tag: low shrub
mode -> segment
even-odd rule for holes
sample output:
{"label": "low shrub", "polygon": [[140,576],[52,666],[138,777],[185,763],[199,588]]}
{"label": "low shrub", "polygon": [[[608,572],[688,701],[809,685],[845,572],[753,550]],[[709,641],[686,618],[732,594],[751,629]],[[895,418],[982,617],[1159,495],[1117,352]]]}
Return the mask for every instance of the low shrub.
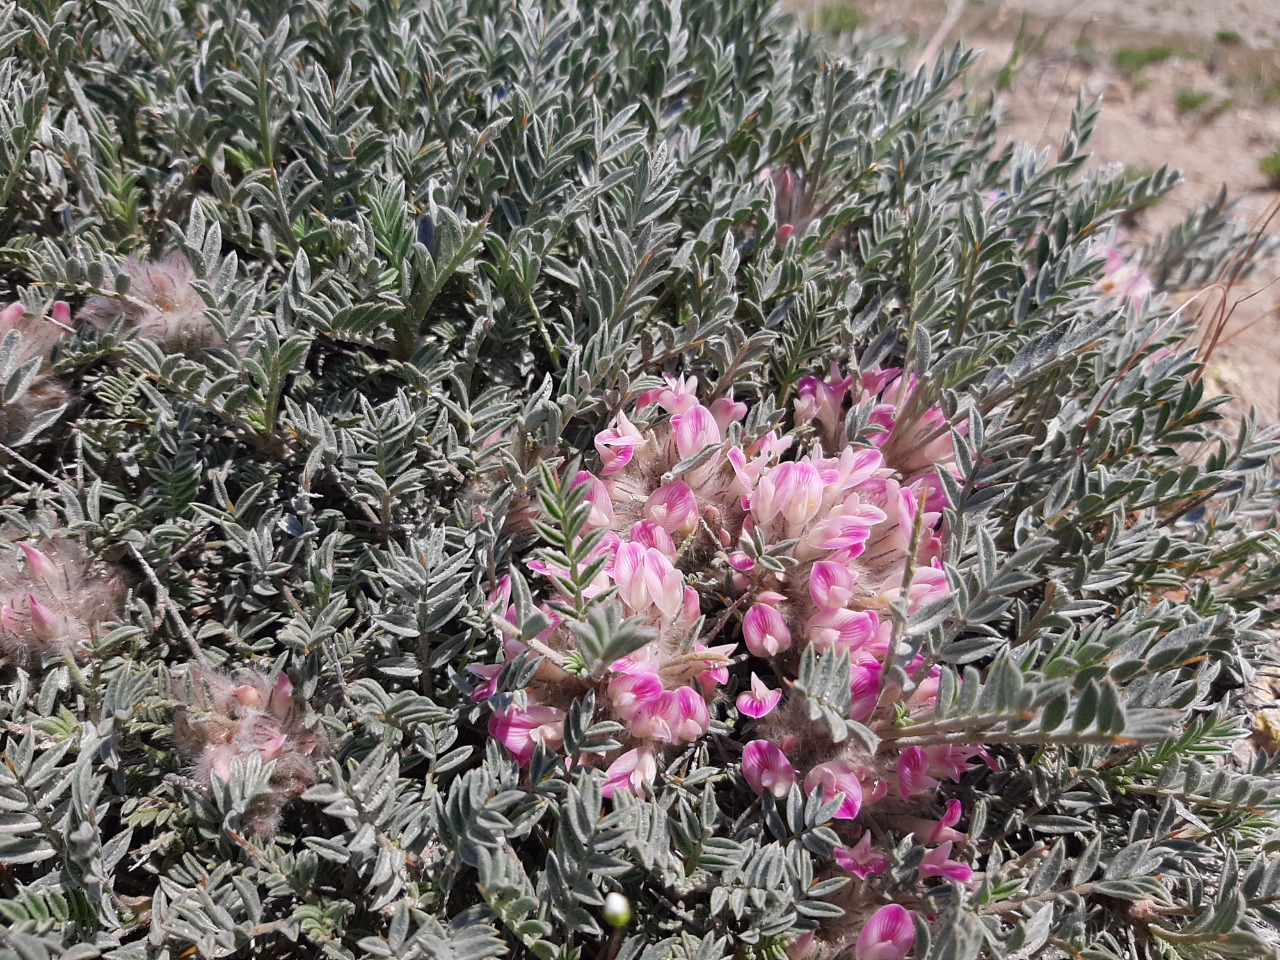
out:
{"label": "low shrub", "polygon": [[1253,241],[1220,201],[1140,251],[1118,243],[1116,221],[1175,186],[1173,172],[1117,177],[1085,167],[1097,107],[1081,102],[1056,152],[1005,144],[990,102],[967,97],[960,82],[973,57],[958,48],[916,73],[845,38],[833,52],[759,0],[571,5],[485,0],[118,0],[34,0],[0,9],[0,265],[12,305],[0,312],[0,652],[0,951],[20,958],[379,957],[703,958],[1258,957],[1274,950],[1279,886],[1276,761],[1233,752],[1249,731],[1245,699],[1268,636],[1277,578],[1271,430],[1223,414],[1172,292],[1208,282]]}

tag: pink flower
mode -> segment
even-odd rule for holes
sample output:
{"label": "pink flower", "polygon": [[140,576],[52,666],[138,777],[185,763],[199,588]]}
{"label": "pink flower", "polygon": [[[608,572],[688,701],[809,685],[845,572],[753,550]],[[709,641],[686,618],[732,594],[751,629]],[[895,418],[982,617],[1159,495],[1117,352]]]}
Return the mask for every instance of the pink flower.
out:
{"label": "pink flower", "polygon": [[698,381],[696,377],[682,377],[678,378],[668,375],[664,375],[667,386],[655,392],[654,402],[658,403],[668,413],[674,415],[682,414],[697,404],[697,391]]}
{"label": "pink flower", "polygon": [[828,561],[817,561],[810,572],[810,594],[815,604],[820,608],[845,608],[853,598],[857,573],[844,565]]}
{"label": "pink flower", "polygon": [[843,801],[834,815],[836,819],[855,819],[861,807],[863,797],[861,785],[853,767],[841,761],[831,761],[814,766],[805,777],[804,784],[806,792],[821,790],[825,799],[831,799],[838,795],[843,795]]}
{"label": "pink flower", "polygon": [[659,525],[651,520],[640,520],[633,525],[630,536],[632,542],[660,551],[670,557],[674,557],[676,552],[676,546],[669,533]]}
{"label": "pink flower", "polygon": [[[737,643],[708,646],[700,642],[695,642],[692,649],[694,653],[705,654],[704,663],[710,665],[707,669],[698,672],[694,678],[699,689],[703,690],[704,698],[710,700],[716,697],[716,688],[728,682],[729,674],[727,663],[737,652]],[[697,593],[689,587],[689,592],[696,601]],[[691,622],[697,619],[697,613],[689,618]]]}
{"label": "pink flower", "polygon": [[743,751],[742,766],[744,776],[753,791],[762,796],[767,793],[778,799],[785,797],[796,781],[796,776],[791,764],[779,748],[774,744],[765,740],[756,740],[747,744]]}
{"label": "pink flower", "polygon": [[62,632],[62,625],[57,615],[42,605],[33,593],[28,593],[27,598],[30,621],[34,633],[40,640],[49,640],[57,638]]}
{"label": "pink flower", "polygon": [[614,559],[612,575],[619,588],[619,595],[634,614],[644,614],[650,606],[656,606],[668,620],[676,618],[684,606],[685,596],[683,576],[672,564],[670,558],[660,550],[646,547],[636,542],[619,546]]}
{"label": "pink flower", "polygon": [[920,875],[924,877],[943,877],[947,879],[963,883],[972,879],[973,871],[968,865],[949,858],[953,845],[953,841],[948,841],[935,848],[928,851],[919,869]]}
{"label": "pink flower", "polygon": [[831,517],[821,522],[808,532],[803,541],[806,546],[821,551],[839,551],[832,559],[835,562],[847,562],[860,556],[863,552],[875,524],[867,521],[862,515],[844,515]]}
{"label": "pink flower", "polygon": [[821,476],[812,463],[800,461],[780,464],[760,476],[752,502],[752,512],[758,523],[767,523],[780,514],[791,531],[796,531],[814,517],[822,507],[824,491]]}
{"label": "pink flower", "polygon": [[912,915],[899,904],[890,904],[879,909],[867,922],[860,934],[855,945],[854,960],[904,960],[913,946],[915,933]]}
{"label": "pink flower", "polygon": [[505,664],[474,664],[467,667],[468,672],[480,678],[482,682],[475,687],[471,694],[471,700],[476,701],[485,700],[497,693],[498,678]]}
{"label": "pink flower", "polygon": [[953,799],[946,802],[944,814],[940,820],[933,820],[921,818],[903,818],[895,823],[900,827],[912,833],[920,844],[938,844],[947,842],[962,843],[966,840],[966,835],[954,828],[961,818],[962,808],[960,801]]}
{"label": "pink flower", "polygon": [[806,423],[817,418],[829,434],[834,434],[842,423],[843,403],[852,382],[851,378],[841,378],[837,366],[833,363],[829,381],[813,376],[803,377],[797,387],[797,398],[795,402],[795,419],[797,423]]}
{"label": "pink flower", "polygon": [[21,302],[14,302],[0,309],[0,334],[19,327],[21,321],[25,315],[25,308]]}
{"label": "pink flower", "polygon": [[753,671],[751,675],[751,690],[743,693],[738,696],[736,703],[738,710],[745,715],[757,719],[762,718],[770,713],[776,708],[782,697],[782,690],[768,688]]}
{"label": "pink flower", "polygon": [[290,678],[282,671],[277,676],[276,682],[268,697],[267,711],[278,719],[283,720],[287,719],[294,705],[293,698],[293,684]]}
{"label": "pink flower", "polygon": [[689,686],[678,688],[672,695],[674,702],[674,722],[672,726],[673,740],[677,742],[692,742],[706,733],[710,726],[710,716],[706,702],[701,693]]}
{"label": "pink flower", "polygon": [[747,405],[739,401],[734,401],[732,391],[726,397],[718,398],[711,403],[710,410],[721,432],[726,431],[731,423],[743,420],[748,411]]}
{"label": "pink flower", "polygon": [[564,711],[554,707],[531,703],[526,709],[511,707],[504,711],[497,711],[489,718],[488,729],[490,736],[500,741],[522,766],[527,765],[532,758],[538,744],[543,743],[553,750],[557,749],[563,744],[563,727]]}
{"label": "pink flower", "polygon": [[693,404],[685,412],[671,416],[674,425],[677,451],[681,460],[686,460],[703,451],[706,447],[719,444],[722,438],[719,427],[711,412],[705,407],[699,404]]}
{"label": "pink flower", "polygon": [[923,748],[922,753],[926,760],[929,773],[935,776],[940,776],[959,781],[971,767],[969,761],[976,756],[985,756],[984,751],[979,747],[939,744]]}
{"label": "pink flower", "polygon": [[864,881],[868,876],[882,873],[888,868],[888,858],[885,853],[872,845],[872,834],[866,830],[857,844],[852,847],[839,846],[835,849],[834,856],[838,864],[845,870],[856,875]]}
{"label": "pink flower", "polygon": [[911,714],[916,715],[932,711],[935,705],[940,683],[940,668],[934,665],[925,677],[919,680],[916,687],[911,693],[907,701],[908,710]]}
{"label": "pink flower", "polygon": [[645,443],[645,439],[638,429],[620,412],[616,419],[616,425],[599,432],[595,438],[595,447],[601,459],[601,472],[603,476],[609,476],[625,468],[632,460],[635,448]]}
{"label": "pink flower", "polygon": [[937,787],[940,783],[928,774],[929,762],[924,750],[919,747],[909,747],[900,755],[897,767],[899,792],[904,798],[919,794]]}
{"label": "pink flower", "polygon": [[814,647],[821,652],[831,649],[855,651],[872,642],[876,636],[880,623],[878,616],[872,611],[858,611],[839,609],[820,610],[810,617],[806,625],[806,634]]}
{"label": "pink flower", "polygon": [[772,657],[790,648],[792,641],[791,635],[781,614],[774,608],[766,604],[755,604],[748,611],[744,618],[743,629],[745,643],[752,654],[761,657]]}
{"label": "pink flower", "polygon": [[[908,602],[908,612],[913,613],[923,607],[943,599],[950,595],[951,589],[945,571],[940,564],[936,566],[917,565],[912,572],[912,580],[907,594]],[[906,569],[898,573],[882,587],[881,595],[887,602],[902,596],[901,584]],[[889,586],[895,582],[898,586]]]}
{"label": "pink flower", "polygon": [[698,504],[691,488],[682,481],[676,481],[657,488],[647,499],[645,505],[645,517],[655,523],[669,534],[682,533],[687,535],[697,528],[698,520]]}
{"label": "pink flower", "polygon": [[598,528],[610,526],[614,518],[614,509],[608,491],[602,481],[588,471],[578,471],[569,487],[573,489],[585,484],[588,488],[586,502],[589,506],[588,525]]}
{"label": "pink flower", "polygon": [[606,781],[602,788],[602,795],[607,798],[619,791],[641,794],[645,785],[653,782],[657,775],[657,765],[655,757],[647,751],[632,749],[618,757],[606,770]]}
{"label": "pink flower", "polygon": [[510,603],[512,584],[510,575],[505,575],[499,578],[488,594],[486,606],[497,611],[504,611]]}
{"label": "pink flower", "polygon": [[850,719],[861,721],[872,713],[879,698],[881,685],[882,663],[874,661],[858,661],[851,665],[851,686],[852,702],[850,710]]}
{"label": "pink flower", "polygon": [[663,684],[656,674],[642,671],[615,674],[608,684],[608,694],[615,713],[621,720],[630,721],[641,711],[650,708],[664,693]]}
{"label": "pink flower", "polygon": [[1154,289],[1151,279],[1135,264],[1129,260],[1119,248],[1112,246],[1105,248],[1106,262],[1102,277],[1096,286],[1106,296],[1113,296],[1123,299],[1142,299],[1150,296]]}
{"label": "pink flower", "polygon": [[630,718],[631,734],[637,738],[659,740],[665,742],[672,742],[676,740],[675,728],[679,722],[679,705],[672,692],[664,689],[658,696],[638,702]]}
{"label": "pink flower", "polygon": [[813,952],[816,936],[816,931],[809,931],[795,937],[786,947],[786,954],[789,960],[806,960]]}
{"label": "pink flower", "polygon": [[883,455],[874,447],[844,447],[836,466],[836,486],[845,491],[851,490],[872,478],[876,472],[884,467]]}

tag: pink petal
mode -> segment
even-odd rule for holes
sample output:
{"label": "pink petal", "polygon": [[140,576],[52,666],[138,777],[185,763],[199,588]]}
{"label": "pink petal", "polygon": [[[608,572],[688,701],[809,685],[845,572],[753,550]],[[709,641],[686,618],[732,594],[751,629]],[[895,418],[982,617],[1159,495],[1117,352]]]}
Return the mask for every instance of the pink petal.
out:
{"label": "pink petal", "polygon": [[913,945],[915,934],[912,916],[906,909],[896,903],[881,908],[869,919],[858,937],[854,954],[855,960],[903,960]]}
{"label": "pink petal", "polygon": [[743,693],[738,696],[736,703],[738,710],[745,715],[757,719],[763,718],[774,710],[782,699],[782,690],[768,688],[758,676],[753,672],[751,676],[751,690]]}

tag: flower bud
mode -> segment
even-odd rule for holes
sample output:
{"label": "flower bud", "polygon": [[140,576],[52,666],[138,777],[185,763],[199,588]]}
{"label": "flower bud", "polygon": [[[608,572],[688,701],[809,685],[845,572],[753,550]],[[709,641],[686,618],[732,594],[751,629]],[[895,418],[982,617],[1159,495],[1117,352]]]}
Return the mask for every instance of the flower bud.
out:
{"label": "flower bud", "polygon": [[617,892],[611,892],[606,896],[603,913],[605,921],[611,926],[618,928],[626,927],[630,922],[632,917],[630,902],[626,896]]}

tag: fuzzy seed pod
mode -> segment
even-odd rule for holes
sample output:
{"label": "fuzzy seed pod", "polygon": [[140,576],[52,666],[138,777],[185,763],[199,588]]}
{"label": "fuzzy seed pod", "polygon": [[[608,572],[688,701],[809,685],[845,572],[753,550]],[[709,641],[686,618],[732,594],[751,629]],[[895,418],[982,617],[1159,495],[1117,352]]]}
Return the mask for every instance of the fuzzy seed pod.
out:
{"label": "fuzzy seed pod", "polygon": [[124,263],[122,272],[130,281],[127,296],[119,299],[99,295],[89,298],[80,312],[82,320],[104,327],[123,317],[128,329],[134,330],[139,338],[153,340],[180,352],[197,353],[204,348],[226,344],[207,317],[205,302],[192,285],[195,275],[190,262],[180,253],[176,252],[161,260],[146,263],[132,256]]}

